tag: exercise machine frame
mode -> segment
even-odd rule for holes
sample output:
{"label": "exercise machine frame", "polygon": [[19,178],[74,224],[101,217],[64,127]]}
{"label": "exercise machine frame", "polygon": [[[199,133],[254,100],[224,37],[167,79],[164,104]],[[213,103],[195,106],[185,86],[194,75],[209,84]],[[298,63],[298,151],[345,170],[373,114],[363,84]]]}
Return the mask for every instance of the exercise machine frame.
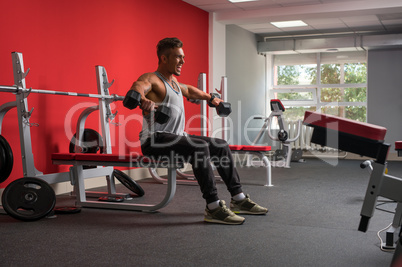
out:
{"label": "exercise machine frame", "polygon": [[298,122],[297,133],[295,137],[291,138],[286,138],[286,140],[281,140],[277,137],[273,136],[271,132],[271,127],[273,118],[276,117],[278,122],[280,132],[281,131],[285,131],[285,126],[284,122],[282,118],[285,109],[280,100],[276,99],[272,99],[270,102],[271,109],[271,113],[267,118],[261,117],[254,117],[254,119],[263,119],[264,123],[256,137],[251,145],[256,145],[259,141],[265,132],[266,132],[272,141],[277,141],[281,143],[286,151],[286,158],[284,166],[274,162],[275,167],[281,167],[290,168],[290,164],[292,157],[292,142],[294,142],[300,137],[302,123],[300,119]]}

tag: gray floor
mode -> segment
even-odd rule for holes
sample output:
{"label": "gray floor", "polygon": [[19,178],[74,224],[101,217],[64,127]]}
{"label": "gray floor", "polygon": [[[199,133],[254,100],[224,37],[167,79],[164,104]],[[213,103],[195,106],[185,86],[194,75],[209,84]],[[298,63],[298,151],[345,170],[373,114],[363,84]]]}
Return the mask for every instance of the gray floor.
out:
{"label": "gray floor", "polygon": [[[198,186],[179,185],[175,197],[169,205],[156,213],[150,213],[92,209],[83,209],[81,213],[72,215],[59,215],[54,219],[44,219],[30,223],[18,221],[6,215],[0,215],[0,266],[178,266],[389,266],[392,258],[392,253],[381,251],[379,247],[380,242],[376,235],[379,230],[385,227],[392,221],[393,214],[377,210],[371,220],[368,233],[357,232],[360,216],[360,211],[368,179],[368,172],[359,168],[359,161],[324,162],[320,160],[309,159],[304,163],[292,163],[292,169],[273,168],[273,187],[266,187],[255,185],[263,182],[263,169],[246,168],[238,170],[245,184],[244,191],[260,204],[270,208],[267,216],[247,216],[244,225],[234,226],[208,224],[203,222],[203,212],[205,205],[201,197]],[[140,181],[146,193],[144,200],[148,201],[163,196],[165,185],[157,184],[150,180]],[[402,163],[390,163],[388,168],[391,175],[402,176]],[[222,199],[229,201],[229,196],[223,184],[219,183],[218,188]],[[71,201],[70,197],[59,197],[58,205]],[[394,204],[388,204],[381,207],[391,211],[395,208]],[[122,187],[118,187],[122,192],[127,190]]]}

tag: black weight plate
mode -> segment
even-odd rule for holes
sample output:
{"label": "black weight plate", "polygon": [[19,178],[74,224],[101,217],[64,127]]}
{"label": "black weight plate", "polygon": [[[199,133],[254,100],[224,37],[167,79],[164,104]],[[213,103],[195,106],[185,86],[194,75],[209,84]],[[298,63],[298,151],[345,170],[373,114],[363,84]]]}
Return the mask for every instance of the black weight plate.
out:
{"label": "black weight plate", "polygon": [[[83,150],[82,153],[97,153],[98,151],[103,152],[103,140],[100,134],[96,131],[92,129],[86,128],[85,130],[84,128],[83,138],[82,142],[83,142],[82,146]],[[75,153],[75,147],[76,135],[75,133],[70,142],[69,149],[69,153]]]}
{"label": "black weight plate", "polygon": [[124,201],[124,197],[120,197],[108,196],[103,196],[105,197],[101,197],[97,200],[101,201],[112,202],[122,202]]}
{"label": "black weight plate", "polygon": [[10,175],[13,168],[13,153],[11,148],[9,144],[6,139],[2,136],[0,134],[0,183],[5,181],[9,176]]}
{"label": "black weight plate", "polygon": [[[83,138],[82,149],[83,149],[82,153],[97,153],[98,151],[103,154],[103,140],[100,134],[96,131],[92,129],[86,128],[85,130],[84,128]],[[75,147],[76,135],[75,133],[70,142],[69,149],[69,153],[75,153]],[[90,166],[84,165],[83,168],[85,169],[96,168],[96,166]]]}
{"label": "black weight plate", "polygon": [[113,172],[113,176],[118,180],[126,187],[133,192],[139,196],[142,197],[145,193],[141,186],[132,179],[126,174],[123,172],[119,170],[115,169]]}
{"label": "black weight plate", "polygon": [[56,215],[57,214],[75,214],[81,212],[81,208],[74,206],[62,206],[60,207],[56,207],[53,209]]}
{"label": "black weight plate", "polygon": [[31,177],[27,177],[16,180],[11,183],[4,189],[2,197],[2,204],[5,211],[14,218],[24,221],[33,221],[38,220],[48,215],[54,208],[56,201],[55,193],[51,186],[46,182],[40,179]]}
{"label": "black weight plate", "polygon": [[303,155],[303,151],[300,149],[295,149],[292,154],[291,159],[291,161],[297,162],[300,161]]}

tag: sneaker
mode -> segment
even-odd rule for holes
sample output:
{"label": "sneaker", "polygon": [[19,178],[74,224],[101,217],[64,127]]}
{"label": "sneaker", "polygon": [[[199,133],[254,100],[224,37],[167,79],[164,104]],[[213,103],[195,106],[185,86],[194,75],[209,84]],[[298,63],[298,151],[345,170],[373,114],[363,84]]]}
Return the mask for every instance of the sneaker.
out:
{"label": "sneaker", "polygon": [[235,225],[242,224],[245,220],[245,218],[237,215],[227,208],[226,204],[222,199],[219,203],[220,207],[216,208],[217,209],[210,210],[206,207],[205,212],[204,221],[206,222],[213,223],[228,224]]}
{"label": "sneaker", "polygon": [[266,214],[268,211],[268,209],[261,206],[251,200],[249,195],[247,194],[245,199],[238,201],[231,200],[230,207],[233,212],[237,214],[255,214],[253,215]]}

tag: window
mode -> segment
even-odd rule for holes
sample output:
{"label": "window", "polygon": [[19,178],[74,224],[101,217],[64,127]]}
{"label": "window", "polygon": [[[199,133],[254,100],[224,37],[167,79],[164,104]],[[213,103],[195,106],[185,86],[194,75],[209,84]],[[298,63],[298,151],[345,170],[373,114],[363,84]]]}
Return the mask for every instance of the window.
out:
{"label": "window", "polygon": [[367,75],[366,52],[359,52],[318,53],[310,54],[275,55],[273,58],[273,85],[270,91],[271,98],[275,98],[280,99],[286,108],[286,119],[291,120],[302,119],[306,110],[317,111],[327,114],[330,114],[365,122],[366,118],[367,92]]}

